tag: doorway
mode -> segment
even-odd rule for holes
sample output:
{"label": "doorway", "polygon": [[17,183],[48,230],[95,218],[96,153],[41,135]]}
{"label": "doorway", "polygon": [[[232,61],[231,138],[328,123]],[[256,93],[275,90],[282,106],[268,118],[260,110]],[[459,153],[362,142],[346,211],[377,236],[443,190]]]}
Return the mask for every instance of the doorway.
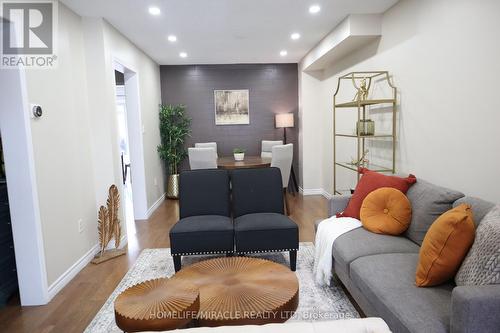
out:
{"label": "doorway", "polygon": [[116,108],[117,124],[118,144],[120,159],[122,179],[122,201],[127,230],[127,235],[136,234],[135,225],[133,201],[133,192],[131,180],[131,164],[128,129],[127,118],[127,112],[125,82],[124,72],[123,73],[115,69],[115,88]]}
{"label": "doorway", "polygon": [[[113,74],[114,78],[116,129],[116,139],[117,149],[114,157],[121,167],[121,185],[123,216],[126,221],[127,235],[133,236],[136,232],[136,220],[144,220],[148,218],[148,212],[143,142],[143,136],[144,130],[142,125],[141,108],[139,89],[139,80],[137,72],[133,67],[124,64],[121,60],[114,58],[114,63]],[[128,245],[129,249],[137,248],[136,237],[129,237]]]}

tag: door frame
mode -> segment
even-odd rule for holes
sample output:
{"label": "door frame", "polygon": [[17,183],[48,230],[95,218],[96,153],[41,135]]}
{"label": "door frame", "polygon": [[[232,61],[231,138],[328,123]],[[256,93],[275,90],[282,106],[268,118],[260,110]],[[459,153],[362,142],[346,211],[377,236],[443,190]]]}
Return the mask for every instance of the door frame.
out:
{"label": "door frame", "polygon": [[21,304],[25,306],[46,304],[49,300],[46,266],[36,178],[31,127],[31,120],[27,91],[25,70],[21,68],[14,68],[10,69],[1,69],[0,82],[0,124],[4,149],[4,159],[8,190],[9,204],[19,289]]}
{"label": "door frame", "polygon": [[[144,161],[143,129],[140,102],[139,79],[139,74],[134,68],[117,57],[113,57],[113,69],[124,74],[125,98],[129,147],[130,159],[131,166],[130,173],[133,198],[134,218],[137,220],[144,220],[148,218],[148,210]],[[115,106],[117,102],[117,98],[115,93]],[[116,115],[114,121],[118,121]],[[118,140],[115,140],[116,144],[118,144]]]}

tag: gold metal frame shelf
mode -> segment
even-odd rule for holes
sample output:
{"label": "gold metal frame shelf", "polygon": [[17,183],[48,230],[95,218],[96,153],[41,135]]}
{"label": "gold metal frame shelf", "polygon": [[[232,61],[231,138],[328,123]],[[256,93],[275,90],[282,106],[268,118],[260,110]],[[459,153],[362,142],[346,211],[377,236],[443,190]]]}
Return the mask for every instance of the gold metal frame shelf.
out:
{"label": "gold metal frame shelf", "polygon": [[375,138],[391,138],[394,136],[391,134],[384,134],[366,135],[347,134],[336,133],[335,136],[341,137],[364,138],[370,138],[368,139]]}
{"label": "gold metal frame shelf", "polygon": [[[373,164],[370,164],[370,169],[371,171],[380,172],[392,172],[392,169],[390,168],[377,165]],[[358,167],[348,162],[336,162],[335,164],[338,166],[354,171],[358,172]]]}
{"label": "gold metal frame shelf", "polygon": [[[397,88],[392,85],[388,71],[368,71],[364,72],[350,72],[338,78],[338,85],[333,97],[333,142],[334,148],[333,157],[334,155],[333,180],[334,194],[342,194],[337,187],[337,167],[341,167],[353,171],[357,173],[357,182],[360,178],[358,171],[358,166],[348,162],[337,161],[336,153],[337,149],[337,137],[353,138],[357,139],[357,144],[356,155],[358,161],[362,160],[365,149],[365,141],[368,139],[378,139],[385,138],[391,139],[392,147],[392,157],[391,166],[386,167],[370,163],[369,169],[378,172],[384,172],[395,173],[396,168],[395,165],[396,122],[397,100]],[[387,133],[370,135],[363,135],[339,133],[336,132],[336,115],[337,109],[345,108],[346,109],[351,108],[357,111],[357,121],[367,120],[367,107],[382,104],[390,104],[392,116],[392,129],[391,133]],[[375,78],[386,82],[392,91],[393,98],[372,99],[368,98],[372,84]],[[351,80],[357,89],[358,93],[353,101],[337,103],[337,98],[341,85],[344,80]],[[356,80],[361,80],[367,85],[359,87],[356,84]],[[365,95],[361,95],[364,91]]]}
{"label": "gold metal frame shelf", "polygon": [[365,106],[388,103],[394,103],[395,99],[376,99],[372,100],[364,100],[341,103],[335,105],[336,108],[355,108],[359,106],[363,107],[364,106]]}

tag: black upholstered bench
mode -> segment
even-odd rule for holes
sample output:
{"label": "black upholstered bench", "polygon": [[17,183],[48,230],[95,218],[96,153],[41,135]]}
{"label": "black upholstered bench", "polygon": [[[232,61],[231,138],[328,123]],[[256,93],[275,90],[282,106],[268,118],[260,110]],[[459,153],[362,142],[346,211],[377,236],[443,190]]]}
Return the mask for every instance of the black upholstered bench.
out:
{"label": "black upholstered bench", "polygon": [[[240,255],[251,253],[288,251],[290,255],[290,266],[292,270],[296,270],[296,257],[299,244],[298,226],[284,214],[282,182],[279,168],[249,169],[233,170],[230,177],[227,171],[214,169],[189,171],[180,174],[180,194],[179,199],[180,219],[170,231],[171,254],[172,254],[176,271],[181,270],[181,257],[188,255],[213,254],[222,254],[231,255],[235,252]],[[230,179],[232,184],[232,198],[231,200]]]}
{"label": "black upholstered bench", "polygon": [[299,244],[299,233],[297,224],[284,215],[282,181],[280,170],[276,168],[260,168],[258,169],[239,169],[231,171],[233,217],[234,221],[236,254],[260,252],[275,252],[288,251],[290,255],[290,269],[296,271],[296,257]]}
{"label": "black upholstered bench", "polygon": [[223,170],[212,169],[210,170],[199,170],[182,172],[180,176],[179,209],[180,219],[170,231],[171,253],[173,257],[176,272],[181,269],[181,257],[187,255],[212,254],[232,254],[234,250],[234,231],[230,207],[230,179],[227,171]]}

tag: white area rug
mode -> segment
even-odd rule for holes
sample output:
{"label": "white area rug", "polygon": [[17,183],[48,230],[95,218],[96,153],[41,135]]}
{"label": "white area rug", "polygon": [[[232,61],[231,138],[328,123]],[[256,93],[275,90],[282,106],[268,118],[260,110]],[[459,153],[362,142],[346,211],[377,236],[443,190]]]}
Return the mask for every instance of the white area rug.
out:
{"label": "white area rug", "polygon": [[[315,284],[313,275],[314,247],[313,243],[300,243],[297,261],[297,269],[296,273],[299,281],[299,306],[294,316],[288,321],[313,321],[358,318],[359,315],[336,280],[333,280],[330,286],[319,286]],[[147,249],[143,250],[136,262],[119,284],[84,332],[89,333],[114,332],[122,332],[115,324],[113,303],[115,299],[122,291],[135,284],[151,279],[162,277],[170,277],[175,273],[169,247],[160,249]],[[288,265],[288,253],[254,255],[263,258]],[[192,256],[183,258],[183,266],[192,263],[210,258],[209,256]]]}

